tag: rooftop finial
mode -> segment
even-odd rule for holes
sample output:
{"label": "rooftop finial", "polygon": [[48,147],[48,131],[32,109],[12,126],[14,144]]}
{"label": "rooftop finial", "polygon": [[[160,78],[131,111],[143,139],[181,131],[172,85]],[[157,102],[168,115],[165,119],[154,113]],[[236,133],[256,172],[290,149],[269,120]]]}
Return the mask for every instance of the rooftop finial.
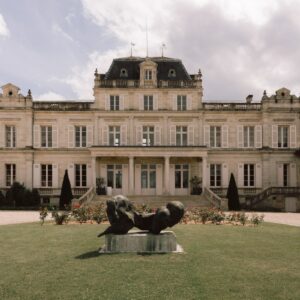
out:
{"label": "rooftop finial", "polygon": [[266,90],[264,90],[263,95],[263,96],[267,96],[267,94]]}
{"label": "rooftop finial", "polygon": [[98,71],[96,67],[94,74],[96,77],[98,75]]}
{"label": "rooftop finial", "polygon": [[133,48],[135,45],[132,41],[131,43],[131,51],[130,56],[132,57],[133,52]]}
{"label": "rooftop finial", "polygon": [[27,97],[30,98],[32,97],[31,90],[29,88],[28,92]]}
{"label": "rooftop finial", "polygon": [[161,56],[164,57],[164,49],[166,48],[166,44],[164,43],[162,43],[161,48]]}

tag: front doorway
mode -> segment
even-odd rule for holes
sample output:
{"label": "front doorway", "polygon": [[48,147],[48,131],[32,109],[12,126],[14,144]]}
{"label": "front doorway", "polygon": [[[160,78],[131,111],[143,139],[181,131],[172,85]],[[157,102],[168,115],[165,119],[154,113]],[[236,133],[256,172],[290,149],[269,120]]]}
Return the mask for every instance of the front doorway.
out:
{"label": "front doorway", "polygon": [[156,164],[142,164],[141,167],[141,191],[142,195],[156,195],[156,181],[157,177]]}
{"label": "front doorway", "polygon": [[112,165],[107,165],[107,186],[112,188],[113,194],[115,195],[122,194],[122,170],[122,165],[120,164],[110,164]]}

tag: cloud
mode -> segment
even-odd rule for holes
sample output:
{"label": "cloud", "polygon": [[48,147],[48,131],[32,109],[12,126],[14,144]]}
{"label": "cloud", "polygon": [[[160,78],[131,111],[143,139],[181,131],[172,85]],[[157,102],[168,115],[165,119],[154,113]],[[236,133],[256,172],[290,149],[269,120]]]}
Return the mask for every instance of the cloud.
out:
{"label": "cloud", "polygon": [[56,34],[60,35],[66,39],[72,42],[75,42],[73,38],[58,25],[59,24],[54,23],[52,26],[52,31]]}
{"label": "cloud", "polygon": [[42,100],[57,101],[61,101],[66,100],[64,96],[61,95],[51,91],[50,91],[48,92],[47,92],[36,97],[36,99],[34,96],[34,100]]}
{"label": "cloud", "polygon": [[10,35],[10,32],[4,19],[2,15],[0,13],[0,36],[7,37],[11,36]]}

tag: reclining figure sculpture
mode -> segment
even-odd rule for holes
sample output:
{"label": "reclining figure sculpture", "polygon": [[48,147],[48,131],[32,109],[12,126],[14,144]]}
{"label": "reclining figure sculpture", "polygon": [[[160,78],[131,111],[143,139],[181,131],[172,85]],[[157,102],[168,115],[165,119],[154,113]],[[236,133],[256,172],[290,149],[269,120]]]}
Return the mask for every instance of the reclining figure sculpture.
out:
{"label": "reclining figure sculpture", "polygon": [[182,203],[178,201],[172,201],[168,203],[165,207],[161,207],[157,209],[155,213],[140,213],[135,210],[133,204],[124,196],[118,195],[107,201],[107,214],[110,225],[106,230],[98,235],[98,237],[111,233],[116,234],[125,234],[134,227],[137,227],[139,229],[148,231],[154,234],[159,234],[160,232],[168,227],[172,227],[180,221],[184,214],[184,207]]}

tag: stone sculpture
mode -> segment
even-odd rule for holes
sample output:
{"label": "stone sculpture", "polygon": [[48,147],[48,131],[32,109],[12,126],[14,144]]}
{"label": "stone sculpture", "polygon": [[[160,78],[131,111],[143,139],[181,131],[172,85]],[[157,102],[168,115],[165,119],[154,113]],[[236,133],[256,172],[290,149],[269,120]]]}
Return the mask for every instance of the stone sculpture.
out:
{"label": "stone sculpture", "polygon": [[172,201],[168,203],[165,207],[161,207],[157,209],[155,213],[140,213],[135,210],[133,205],[125,196],[119,195],[107,201],[107,210],[106,210],[110,225],[106,230],[98,235],[98,237],[108,234],[125,234],[134,227],[136,227],[141,230],[149,231],[150,233],[157,234],[168,227],[172,227],[180,221],[184,214],[184,207],[182,203],[178,201]]}

